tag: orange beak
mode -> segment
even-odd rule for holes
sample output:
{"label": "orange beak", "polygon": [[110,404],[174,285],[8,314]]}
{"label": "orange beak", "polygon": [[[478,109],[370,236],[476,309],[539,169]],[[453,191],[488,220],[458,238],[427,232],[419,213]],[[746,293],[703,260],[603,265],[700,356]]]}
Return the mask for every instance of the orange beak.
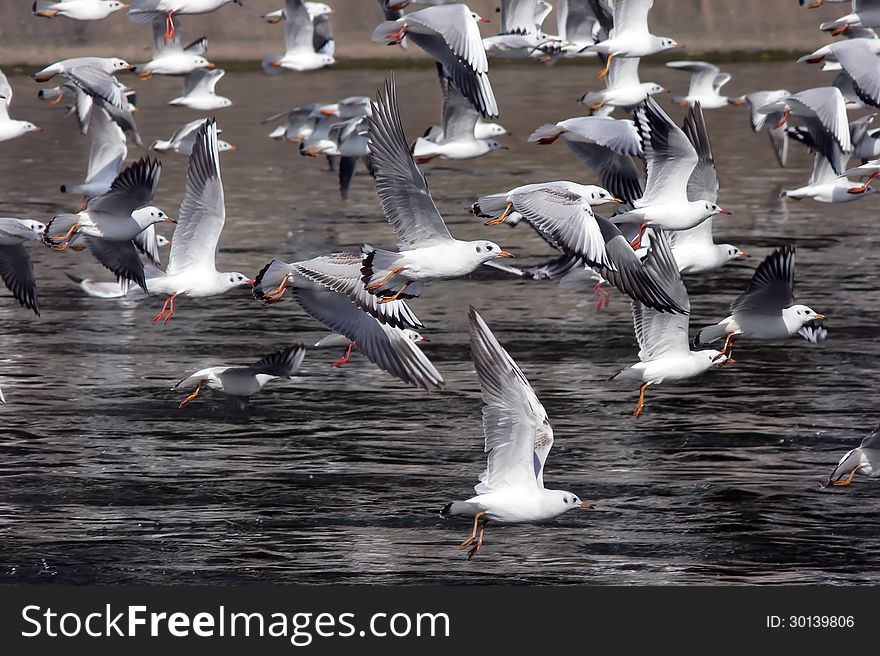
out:
{"label": "orange beak", "polygon": [[507,257],[512,258],[515,256],[514,255],[507,251],[503,250],[498,253],[498,257]]}
{"label": "orange beak", "polygon": [[178,223],[177,219],[174,218],[169,216],[164,219],[164,222],[172,223],[176,224]]}
{"label": "orange beak", "polygon": [[580,508],[588,509],[592,509],[594,507],[588,502],[583,502],[580,504]]}
{"label": "orange beak", "polygon": [[826,319],[826,315],[822,314],[816,314],[815,319],[818,320],[822,320]]}

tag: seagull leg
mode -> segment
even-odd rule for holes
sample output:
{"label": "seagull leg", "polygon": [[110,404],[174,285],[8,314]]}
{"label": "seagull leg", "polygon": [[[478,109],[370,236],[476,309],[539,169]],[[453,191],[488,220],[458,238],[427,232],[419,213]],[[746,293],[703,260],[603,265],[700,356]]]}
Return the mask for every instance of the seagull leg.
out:
{"label": "seagull leg", "polygon": [[57,16],[60,10],[53,10],[44,10],[37,12],[37,16],[48,18],[53,18]]}
{"label": "seagull leg", "polygon": [[774,126],[774,129],[777,129],[783,126],[787,121],[789,114],[789,110],[788,109],[784,110],[783,115],[779,122]]}
{"label": "seagull leg", "polygon": [[845,33],[849,28],[849,25],[845,25],[832,31],[831,34],[833,36],[838,36]]}
{"label": "seagull leg", "polygon": [[384,297],[379,301],[379,305],[388,303],[393,301],[397,299],[410,285],[412,281],[406,281],[397,292],[395,292],[392,296]]}
{"label": "seagull leg", "polygon": [[485,511],[481,511],[475,514],[474,519],[473,527],[471,535],[459,546],[459,549],[464,549],[471,545],[477,537],[477,533],[478,525],[480,518],[486,514]]}
{"label": "seagull leg", "polygon": [[489,520],[484,518],[480,525],[479,536],[476,543],[470,550],[468,554],[468,560],[470,560],[478,553],[482,546],[485,528]]}
{"label": "seagull leg", "polygon": [[880,172],[873,172],[868,178],[862,185],[851,187],[847,190],[849,194],[860,194],[866,192],[871,182],[878,176],[880,176]]}
{"label": "seagull leg", "polygon": [[487,226],[491,226],[498,225],[504,222],[509,213],[513,207],[512,203],[508,202],[502,214],[495,218],[485,222],[484,225]]}
{"label": "seagull leg", "polygon": [[204,381],[200,381],[194,391],[189,395],[179,404],[179,408],[183,408],[190,403],[199,396],[201,388],[204,384]]}
{"label": "seagull leg", "polygon": [[391,272],[379,281],[370,284],[366,286],[367,291],[372,291],[376,290],[380,288],[392,278],[397,275],[403,271],[403,267],[395,267]]}
{"label": "seagull leg", "polygon": [[334,361],[332,365],[334,367],[339,367],[349,362],[351,354],[353,349],[356,345],[356,341],[350,341],[346,351],[342,357]]}
{"label": "seagull leg", "polygon": [[728,359],[730,359],[732,351],[733,342],[735,338],[735,333],[728,333],[727,337],[724,344],[722,351],[718,355],[713,358],[713,362],[719,360],[722,356],[727,355]]}
{"label": "seagull leg", "polygon": [[645,403],[645,394],[648,387],[650,383],[645,383],[640,386],[640,392],[639,399],[636,406],[633,414],[637,419],[642,415]]}
{"label": "seagull leg", "polygon": [[599,78],[604,80],[608,74],[611,61],[614,56],[614,53],[608,55],[605,66],[598,74]]}
{"label": "seagull leg", "polygon": [[[161,312],[154,317],[153,321],[154,325],[164,318],[164,323],[168,323],[174,312],[174,299],[179,295],[175,293],[165,301]],[[167,316],[166,314],[166,310],[168,310]]]}
{"label": "seagull leg", "polygon": [[631,245],[634,250],[641,248],[641,241],[645,231],[649,225],[646,223],[641,224],[639,232],[637,236],[633,241]]}
{"label": "seagull leg", "polygon": [[853,469],[845,480],[832,481],[831,486],[848,486],[851,484],[854,477],[857,472],[861,469],[863,465],[861,463]]}
{"label": "seagull leg", "polygon": [[173,17],[174,11],[169,11],[166,16],[166,29],[164,37],[164,42],[167,44],[170,40],[174,40],[176,33],[175,27],[173,21]]}
{"label": "seagull leg", "polygon": [[60,103],[61,103],[64,98],[63,94],[59,94],[58,96],[48,101],[49,105],[56,105]]}
{"label": "seagull leg", "polygon": [[47,237],[50,247],[54,250],[62,251],[67,249],[70,245],[70,239],[78,228],[83,227],[78,223],[74,223],[65,235],[57,239],[51,237]]}
{"label": "seagull leg", "polygon": [[602,282],[597,282],[592,289],[594,295],[597,297],[598,301],[597,310],[600,311],[604,308],[608,308],[610,301],[610,295],[602,286]]}
{"label": "seagull leg", "polygon": [[267,298],[273,299],[265,302],[277,302],[283,296],[287,289],[286,284],[291,274],[286,274],[277,287],[263,294],[263,301]]}

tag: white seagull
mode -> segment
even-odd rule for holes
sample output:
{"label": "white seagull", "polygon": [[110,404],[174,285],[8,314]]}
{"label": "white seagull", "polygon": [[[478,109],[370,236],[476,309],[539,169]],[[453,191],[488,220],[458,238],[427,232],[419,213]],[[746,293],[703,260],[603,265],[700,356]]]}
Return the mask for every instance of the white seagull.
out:
{"label": "white seagull", "polygon": [[59,190],[63,193],[73,193],[82,195],[86,200],[99,196],[107,192],[121,170],[128,153],[125,135],[103,107],[97,107],[90,114],[90,132],[92,139],[86,178],[82,184],[63,184]]}
{"label": "white seagull", "polygon": [[40,241],[45,227],[41,222],[16,218],[0,218],[0,277],[18,302],[24,307],[32,310],[40,316],[36,283],[29,254],[24,246],[25,242]]}
{"label": "white seagull", "polygon": [[401,43],[404,37],[424,50],[443,66],[445,75],[453,80],[458,88],[482,115],[487,117],[499,115],[498,108],[488,75],[488,62],[477,22],[488,22],[475,14],[465,4],[450,4],[430,7],[404,15],[399,20],[387,21],[375,28],[372,37],[373,42],[393,44]]}
{"label": "white seagull", "polygon": [[306,352],[306,347],[300,344],[265,355],[253,365],[243,366],[214,366],[202,369],[175,384],[172,390],[187,389],[195,385],[195,389],[178,406],[183,408],[197,398],[204,387],[219,391],[237,401],[240,407],[246,407],[250,396],[259,393],[267,382],[280,378],[289,380],[300,367]]}
{"label": "white seagull", "polygon": [[217,95],[215,91],[216,85],[225,74],[225,70],[218,68],[207,70],[203,68],[199,68],[186,75],[183,95],[169,101],[168,105],[181,106],[200,111],[212,111],[231,106],[232,102],[229,98]]}
{"label": "white seagull", "polygon": [[852,12],[835,20],[824,22],[820,25],[819,29],[823,31],[829,31],[834,37],[845,33],[852,28],[871,28],[880,27],[880,4],[874,0],[852,0]]}
{"label": "white seagull", "polygon": [[[158,140],[154,141],[150,148],[158,152],[173,152],[177,154],[187,156],[191,155],[192,151],[199,128],[208,120],[202,117],[201,119],[196,119],[186,124],[174,132],[170,138],[166,140]],[[223,140],[218,139],[218,152],[232,151],[236,150],[236,147]],[[218,128],[217,133],[223,132]]]}
{"label": "white seagull", "polygon": [[381,302],[419,296],[423,284],[432,280],[460,278],[471,273],[487,261],[512,255],[490,240],[462,241],[452,237],[430,194],[426,180],[411,155],[401,123],[395,84],[390,78],[374,104],[370,120],[369,142],[379,200],[388,221],[398,235],[400,251],[396,252],[371,248],[364,258],[362,279],[368,291],[383,298]]}
{"label": "white seagull", "polygon": [[128,8],[128,5],[116,0],[61,0],[56,2],[51,0],[35,0],[33,7],[33,12],[35,16],[50,18],[61,16],[76,20],[87,21],[100,20],[119,10]]}
{"label": "white seagull", "polygon": [[692,106],[698,101],[704,109],[713,109],[723,107],[731,104],[740,105],[746,102],[743,97],[729,97],[721,95],[720,90],[732,77],[730,73],[723,72],[715,65],[702,61],[674,61],[666,63],[666,66],[673,69],[689,72],[691,76],[689,89],[687,95],[683,97],[673,97],[673,101],[683,106]]}
{"label": "white seagull", "polygon": [[[698,376],[717,366],[734,363],[731,359],[716,350],[691,351],[688,338],[689,318],[687,314],[664,314],[646,307],[636,301],[632,301],[632,310],[634,329],[639,348],[639,362],[615,374],[611,379],[617,381],[635,381],[641,383],[638,402],[633,414],[638,418],[643,413],[647,387],[667,382],[678,382]],[[654,231],[644,266],[676,302],[688,312],[690,308],[688,295],[664,232]]]}
{"label": "white seagull", "polygon": [[[666,230],[683,230],[694,227],[715,214],[732,214],[729,210],[723,209],[714,202],[703,200],[690,200],[687,193],[688,181],[700,161],[695,147],[682,130],[678,128],[654,100],[649,98],[635,113],[635,123],[642,140],[647,163],[647,177],[644,195],[634,203],[634,208],[613,218],[615,222],[640,224],[640,232],[634,243],[636,249],[640,244],[640,238],[646,227],[654,227]],[[693,117],[694,107],[688,111],[688,117]],[[699,129],[705,130],[705,123],[699,123]]]}
{"label": "white seagull", "polygon": [[558,37],[552,37],[541,31],[541,26],[548,13],[552,10],[552,6],[542,0],[502,0],[500,9],[501,21],[499,34],[482,39],[488,57],[513,58],[528,58],[548,43],[559,41]]}
{"label": "white seagull", "polygon": [[798,333],[806,323],[825,319],[824,314],[818,314],[808,306],[794,303],[793,292],[794,284],[795,248],[787,245],[774,251],[758,266],[745,291],[737,297],[731,305],[731,314],[717,324],[705,327],[698,332],[694,340],[694,347],[711,343],[726,337],[722,352],[731,358],[734,340],[739,336],[764,340],[781,340]]}
{"label": "white seagull", "polygon": [[216,252],[226,216],[224,194],[221,176],[216,122],[210,118],[198,131],[189,161],[185,194],[180,206],[177,227],[173,236],[167,269],[164,273],[154,269],[147,273],[147,288],[148,292],[170,295],[153,321],[167,323],[175,312],[174,301],[178,296],[207,297],[222,294],[236,287],[253,284],[254,280],[238,272],[218,272],[216,268]]}
{"label": "white seagull", "polygon": [[880,429],[875,429],[862,440],[860,446],[849,451],[841,458],[826,482],[820,483],[820,487],[837,486],[847,486],[851,484],[854,477],[857,473],[870,477],[880,477]]}
{"label": "white seagull", "polygon": [[616,58],[645,57],[683,46],[670,37],[657,36],[650,33],[648,26],[648,14],[653,4],[653,0],[615,0],[613,7],[613,27],[608,39],[588,46],[587,50],[599,53],[607,57],[605,66],[599,73],[599,78],[603,78],[609,73],[609,64]]}
{"label": "white seagull", "polygon": [[791,95],[789,91],[784,89],[757,91],[744,96],[750,111],[750,125],[755,134],[764,129],[767,133],[776,158],[781,167],[785,167],[787,159],[789,142],[786,131],[784,116],[784,110],[770,113],[763,113],[757,110],[763,107],[777,102],[786,97]]}
{"label": "white seagull", "polygon": [[232,2],[239,5],[243,5],[243,0],[132,0],[128,15],[129,19],[135,22],[142,23],[151,22],[157,17],[164,17],[166,24],[164,39],[168,41],[175,38],[175,31],[174,16],[184,14],[194,15],[210,13]]}
{"label": "white seagull", "polygon": [[586,105],[594,112],[604,109],[622,108],[629,109],[642,103],[651,96],[669,91],[660,85],[652,82],[641,82],[638,71],[640,59],[633,57],[616,59],[610,65],[610,72],[606,79],[606,89],[588,92],[579,98],[578,103]]}
{"label": "white seagull", "polygon": [[5,74],[0,70],[0,142],[16,138],[30,132],[39,132],[43,130],[30,122],[11,119],[9,115],[9,109],[13,95],[13,91]]}
{"label": "white seagull", "polygon": [[502,347],[476,310],[472,306],[469,311],[471,354],[479,380],[484,404],[482,413],[485,450],[488,454],[487,466],[475,488],[476,495],[464,501],[456,501],[446,504],[440,513],[441,517],[460,515],[472,516],[474,520],[471,534],[460,546],[461,550],[469,548],[468,559],[472,558],[482,547],[485,528],[490,521],[501,523],[527,523],[548,521],[572,509],[593,507],[571,492],[545,489],[543,477],[545,464],[554,441],[554,433],[545,410],[525,376],[508,352]]}
{"label": "white seagull", "polygon": [[[333,10],[325,4],[325,9],[315,17],[303,0],[287,0],[284,11],[285,51],[282,57],[270,54],[264,58],[262,64],[265,71],[271,75],[285,69],[299,71],[310,71],[334,64],[335,60],[332,53],[324,50],[326,43],[315,43],[318,16],[328,16]],[[330,25],[325,20],[322,24]]]}
{"label": "white seagull", "polygon": [[207,37],[202,37],[184,47],[179,33],[171,40],[166,42],[164,38],[165,23],[163,18],[159,17],[153,20],[154,54],[151,60],[147,63],[135,66],[134,71],[143,80],[149,79],[153,74],[164,75],[186,75],[199,68],[214,68],[215,65],[206,59],[205,54],[207,50],[208,42]]}

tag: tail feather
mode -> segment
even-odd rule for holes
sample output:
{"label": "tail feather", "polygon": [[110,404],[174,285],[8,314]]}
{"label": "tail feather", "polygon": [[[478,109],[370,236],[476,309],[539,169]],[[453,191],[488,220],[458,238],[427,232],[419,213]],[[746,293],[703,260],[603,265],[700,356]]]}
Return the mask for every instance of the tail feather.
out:
{"label": "tail feather", "polygon": [[437,143],[428,139],[423,137],[416,138],[416,140],[412,148],[412,155],[415,159],[436,157],[439,154],[437,148]]}
{"label": "tail feather", "polygon": [[476,216],[484,218],[494,218],[501,215],[507,207],[507,195],[503,193],[499,194],[494,194],[480,197],[472,206],[472,211]]}
{"label": "tail feather", "polygon": [[723,338],[727,335],[727,330],[720,324],[716,324],[702,328],[694,337],[693,344],[695,348],[707,344],[717,341]]}
{"label": "tail feather", "polygon": [[271,53],[263,57],[261,61],[261,66],[266,74],[272,76],[277,75],[283,72],[283,68],[279,66],[273,66],[272,64],[281,58]]}
{"label": "tail feather", "polygon": [[[79,215],[74,214],[65,213],[54,216],[47,224],[44,232],[42,236],[44,242],[52,246],[53,240],[59,240],[69,233],[76,223],[81,222]],[[71,244],[75,240],[76,236],[72,235],[70,239]]]}
{"label": "tail feather", "polygon": [[371,37],[371,41],[378,43],[386,43],[390,40],[388,37],[400,31],[404,25],[403,21],[392,20],[390,21],[386,21],[378,25],[374,30]]}
{"label": "tail feather", "polygon": [[454,501],[446,504],[439,513],[441,517],[446,518],[457,515],[472,515],[476,512],[474,505],[470,503],[461,501]]}
{"label": "tail feather", "polygon": [[527,141],[530,143],[538,142],[536,143],[547,144],[552,143],[558,139],[564,131],[555,124],[543,124],[536,129],[529,137]]}
{"label": "tail feather", "polygon": [[[395,252],[374,248],[366,245],[361,249],[365,256],[362,261],[361,274],[361,279],[364,285],[368,287],[383,280],[381,287],[369,290],[377,296],[391,296],[400,290],[406,281],[397,275],[390,275],[398,265],[400,254]],[[407,291],[401,294],[399,298],[407,299],[416,297],[421,287],[420,283],[412,283],[407,287]]]}
{"label": "tail feather", "polygon": [[50,11],[54,8],[55,2],[47,0],[37,0],[33,3],[32,10],[34,14],[45,11]]}
{"label": "tail feather", "polygon": [[272,260],[259,272],[256,278],[252,290],[254,298],[263,301],[268,299],[267,293],[278,288],[283,282],[286,276],[291,275],[291,268],[288,264],[278,260]]}

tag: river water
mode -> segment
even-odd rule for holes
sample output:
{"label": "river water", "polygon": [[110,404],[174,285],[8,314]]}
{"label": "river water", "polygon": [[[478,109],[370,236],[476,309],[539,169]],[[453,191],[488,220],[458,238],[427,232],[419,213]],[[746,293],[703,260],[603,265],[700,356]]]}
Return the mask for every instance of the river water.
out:
{"label": "river water", "polygon": [[[752,135],[743,106],[706,112],[722,186],[719,203],[735,213],[716,222],[718,240],[734,243],[757,256],[701,279],[687,279],[693,308],[692,329],[720,318],[762,257],[783,243],[797,244],[797,297],[828,317],[828,342],[739,343],[736,364],[687,385],[650,390],[645,416],[631,417],[638,389],[608,384],[607,377],[637,359],[628,302],[615,292],[608,311],[596,312],[594,296],[545,283],[527,284],[487,270],[467,280],[433,284],[413,307],[426,326],[426,352],[447,380],[445,391],[428,393],[405,387],[356,354],[346,368],[330,368],[337,352],[311,351],[294,381],[271,383],[245,413],[233,412],[211,393],[181,411],[171,384],[206,365],[249,362],[286,344],[315,341],[326,333],[291,302],[263,308],[242,288],[213,299],[180,299],[174,319],[164,328],[150,325],[163,299],[120,302],[85,298],[65,275],[110,278],[86,253],[57,253],[31,245],[43,313],[39,320],[0,292],[0,381],[8,403],[0,406],[0,571],[7,581],[90,583],[520,583],[557,584],[877,583],[878,482],[859,477],[851,488],[818,489],[840,455],[877,424],[878,246],[875,197],[842,206],[777,200],[779,190],[806,183],[811,159],[795,150],[788,170],[777,167],[765,135]],[[324,161],[300,157],[294,146],[269,141],[261,118],[299,104],[374,92],[388,72],[374,68],[266,78],[262,73],[229,73],[217,87],[236,104],[216,114],[225,138],[240,148],[221,159],[228,214],[218,268],[254,274],[271,258],[300,259],[369,242],[390,247],[396,242],[382,216],[366,172],[357,176],[349,202],[342,203]],[[479,392],[468,354],[466,310],[473,303],[524,371],[547,408],[557,438],[544,475],[548,487],[572,490],[597,506],[540,526],[489,526],[483,551],[470,563],[456,547],[470,529],[468,521],[443,521],[436,513],[448,500],[467,498],[483,466]],[[526,136],[541,123],[580,115],[574,99],[597,84],[594,67],[499,67],[492,75],[511,149],[471,162],[439,162],[428,167],[432,191],[455,236],[494,238],[526,264],[553,255],[528,229],[484,228],[466,209],[478,195],[551,179],[592,180],[564,147],[526,144]],[[90,143],[60,109],[38,102],[32,80],[13,76],[13,117],[31,119],[45,131],[2,144],[2,215],[46,220],[78,202],[57,192],[58,185],[81,180]],[[139,124],[147,144],[200,114],[163,104],[178,93],[179,79],[138,80]],[[413,138],[439,117],[439,92],[430,68],[398,72],[407,132]],[[785,86],[794,90],[831,82],[810,69],[783,64],[734,64],[730,93]],[[166,154],[156,204],[175,216],[183,192],[186,158]],[[643,77],[684,90],[686,77],[658,66],[644,66]]]}

